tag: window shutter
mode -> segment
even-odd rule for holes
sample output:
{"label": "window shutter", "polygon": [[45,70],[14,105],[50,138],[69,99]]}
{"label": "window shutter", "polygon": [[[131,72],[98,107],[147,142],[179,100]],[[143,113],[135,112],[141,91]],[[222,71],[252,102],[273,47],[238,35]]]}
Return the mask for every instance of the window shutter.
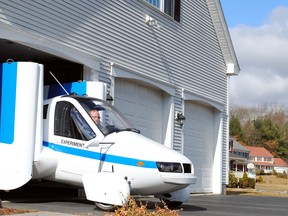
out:
{"label": "window shutter", "polygon": [[181,6],[180,2],[182,1],[178,0],[174,0],[175,2],[175,3],[174,7],[175,5],[174,10],[174,20],[178,21],[179,23],[180,21],[180,4]]}

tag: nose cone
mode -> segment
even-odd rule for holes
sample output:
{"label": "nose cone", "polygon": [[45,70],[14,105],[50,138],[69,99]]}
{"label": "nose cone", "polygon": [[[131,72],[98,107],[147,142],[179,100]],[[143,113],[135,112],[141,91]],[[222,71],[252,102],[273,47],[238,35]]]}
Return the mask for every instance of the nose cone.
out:
{"label": "nose cone", "polygon": [[110,135],[105,138],[105,142],[115,142],[115,146],[112,146],[108,153],[114,153],[118,155],[128,156],[135,158],[152,161],[171,162],[186,163],[193,164],[186,156],[167,147],[140,134],[134,132],[124,131],[118,133],[114,133]]}
{"label": "nose cone", "polygon": [[127,177],[131,184],[131,193],[136,194],[163,194],[178,190],[187,187],[187,186],[196,182],[196,178],[194,175],[194,169],[191,161],[186,157],[180,153],[166,147],[161,144],[134,132],[126,131],[111,134],[105,138],[105,142],[113,143],[107,152],[107,154],[116,156],[121,161],[118,165],[114,165],[114,172],[118,172]]}

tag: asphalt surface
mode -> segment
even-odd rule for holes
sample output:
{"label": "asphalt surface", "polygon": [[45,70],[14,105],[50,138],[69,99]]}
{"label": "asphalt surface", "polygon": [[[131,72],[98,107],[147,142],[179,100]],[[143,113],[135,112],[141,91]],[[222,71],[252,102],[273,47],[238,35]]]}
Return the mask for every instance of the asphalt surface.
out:
{"label": "asphalt surface", "polygon": [[[20,190],[15,190],[8,193],[1,191],[0,196],[2,200],[3,207],[34,210],[37,212],[20,214],[24,216],[69,216],[73,215],[84,216],[102,216],[107,213],[97,209],[94,203],[78,197],[78,192],[75,188],[50,187],[29,186],[23,188]],[[243,195],[192,195],[189,202],[182,204],[181,209],[177,208],[180,216],[200,215],[218,215],[240,216],[244,215],[263,216],[283,216],[288,216],[288,198],[282,197],[247,196]],[[161,206],[160,200],[150,197],[141,197],[142,202],[147,204],[147,208],[152,211],[155,210],[155,204]],[[137,196],[135,199],[138,200]]]}

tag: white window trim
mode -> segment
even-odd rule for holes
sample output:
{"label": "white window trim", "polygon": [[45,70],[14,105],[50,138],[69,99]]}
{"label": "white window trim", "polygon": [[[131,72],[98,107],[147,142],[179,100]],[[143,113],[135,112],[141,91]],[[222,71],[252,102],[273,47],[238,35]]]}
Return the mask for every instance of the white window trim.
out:
{"label": "white window trim", "polygon": [[160,0],[160,3],[159,8],[156,6],[150,3],[146,0],[142,0],[143,4],[144,3],[151,8],[156,11],[160,13],[168,18],[172,20],[174,20],[174,12],[175,8],[173,6],[173,10],[172,15],[170,15],[164,12],[164,0]]}

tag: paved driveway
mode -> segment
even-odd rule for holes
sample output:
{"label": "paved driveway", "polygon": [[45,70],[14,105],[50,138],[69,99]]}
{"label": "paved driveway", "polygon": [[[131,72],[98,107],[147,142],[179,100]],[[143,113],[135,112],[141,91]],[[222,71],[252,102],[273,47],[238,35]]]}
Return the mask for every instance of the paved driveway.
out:
{"label": "paved driveway", "polygon": [[[244,215],[263,216],[275,216],[288,215],[288,198],[255,196],[233,195],[192,195],[188,203],[186,203],[181,206],[183,210],[178,211],[180,216],[201,215],[218,215],[225,216],[223,215],[236,216]],[[30,188],[23,191],[5,193],[0,191],[0,197],[3,201],[3,207],[11,207],[25,209],[32,209],[42,211],[49,211],[53,216],[53,212],[57,212],[75,215],[88,216],[100,216],[106,214],[96,209],[93,203],[81,198],[76,198],[74,189],[58,189],[56,194],[56,191],[44,192],[39,189],[36,191]],[[148,208],[152,210],[154,209],[156,203],[161,205],[158,199],[146,197],[142,198],[142,202],[148,202]]]}

